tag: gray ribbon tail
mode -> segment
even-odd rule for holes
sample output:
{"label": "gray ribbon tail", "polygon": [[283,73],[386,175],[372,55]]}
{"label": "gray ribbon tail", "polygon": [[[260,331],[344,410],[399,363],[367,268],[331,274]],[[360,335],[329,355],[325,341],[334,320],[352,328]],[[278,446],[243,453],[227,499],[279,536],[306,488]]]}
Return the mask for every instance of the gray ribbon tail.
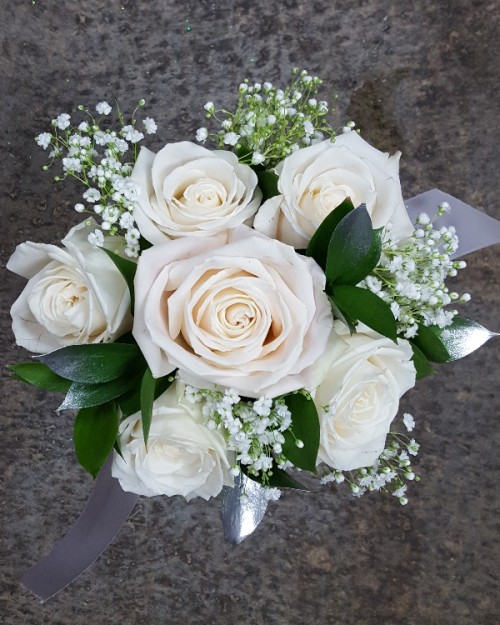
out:
{"label": "gray ribbon tail", "polygon": [[262,520],[265,514],[268,502],[264,487],[240,473],[235,479],[234,488],[224,487],[223,494],[222,510],[221,512],[224,530],[225,538],[234,545],[240,543],[255,530]]}
{"label": "gray ribbon tail", "polygon": [[456,258],[500,242],[500,222],[479,211],[460,200],[438,189],[433,189],[407,200],[406,204],[410,218],[413,223],[420,212],[427,212],[431,216],[440,203],[447,202],[452,210],[435,221],[435,226],[454,226],[459,239],[459,246],[453,257]]}
{"label": "gray ribbon tail", "polygon": [[138,498],[136,494],[124,492],[119,483],[111,474],[112,454],[111,454],[98,475],[93,489],[84,509],[74,525],[61,541],[56,544],[52,551],[22,576],[21,581],[26,587],[45,601],[63,589],[78,577],[98,558],[111,542],[130,514]]}

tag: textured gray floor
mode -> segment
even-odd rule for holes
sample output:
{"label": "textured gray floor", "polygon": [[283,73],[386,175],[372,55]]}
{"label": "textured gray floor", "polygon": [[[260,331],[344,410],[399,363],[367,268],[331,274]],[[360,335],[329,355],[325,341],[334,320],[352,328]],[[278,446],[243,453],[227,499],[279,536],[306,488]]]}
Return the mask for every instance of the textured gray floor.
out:
{"label": "textured gray floor", "polygon": [[[245,625],[495,625],[500,621],[498,567],[499,341],[465,360],[441,369],[439,376],[409,392],[404,405],[417,418],[416,436],[422,443],[421,482],[410,489],[410,505],[400,508],[392,497],[373,495],[356,500],[342,491],[325,489],[309,494],[286,493],[251,538],[234,550],[223,542],[218,503],[143,498],[113,544],[94,566],[62,594],[42,606],[18,583],[18,576],[61,537],[81,510],[91,488],[91,480],[78,468],[72,452],[70,415],[54,413],[59,400],[3,377],[0,449],[1,496],[0,621],[5,625],[109,623],[144,625],[151,623]],[[406,197],[437,186],[499,219],[498,43],[499,10],[490,0],[315,1],[223,0],[125,2],[21,1],[0,3],[2,156],[0,192],[2,209],[1,248],[3,266],[17,244],[27,239],[57,243],[74,221],[75,187],[57,187],[40,170],[44,156],[32,141],[52,116],[77,104],[116,98],[127,109],[144,96],[160,130],[148,145],[154,150],[167,141],[189,139],[202,122],[203,102],[231,103],[235,87],[245,77],[278,82],[287,78],[292,65],[300,65],[323,77],[327,85],[338,92],[338,120],[355,119],[367,139],[383,150],[402,150],[401,176]],[[474,295],[466,314],[500,332],[499,246],[472,255],[457,287]],[[1,349],[6,362],[22,361],[26,355],[13,346],[8,310],[24,281],[3,271]]]}

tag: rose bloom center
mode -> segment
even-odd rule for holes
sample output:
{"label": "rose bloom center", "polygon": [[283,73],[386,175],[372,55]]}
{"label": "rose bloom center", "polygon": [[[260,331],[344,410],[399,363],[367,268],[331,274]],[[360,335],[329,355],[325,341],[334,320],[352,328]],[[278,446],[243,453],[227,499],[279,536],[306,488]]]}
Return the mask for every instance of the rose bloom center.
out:
{"label": "rose bloom center", "polygon": [[257,276],[245,271],[229,272],[225,270],[211,270],[203,275],[192,288],[191,310],[186,312],[192,323],[183,323],[182,334],[184,339],[194,352],[200,354],[200,344],[203,344],[202,354],[207,357],[206,347],[215,354],[232,354],[236,351],[245,351],[251,347],[258,350],[262,349],[278,335],[281,329],[279,309],[273,301],[273,296],[270,292],[270,286]]}

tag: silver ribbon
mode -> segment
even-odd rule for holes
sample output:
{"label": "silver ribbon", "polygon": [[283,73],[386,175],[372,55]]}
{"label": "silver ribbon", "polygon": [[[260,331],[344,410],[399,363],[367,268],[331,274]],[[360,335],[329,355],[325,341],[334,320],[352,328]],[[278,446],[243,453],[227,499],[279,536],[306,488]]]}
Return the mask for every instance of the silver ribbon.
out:
{"label": "silver ribbon", "polygon": [[[122,491],[118,481],[111,476],[111,455],[97,478],[86,506],[72,528],[53,550],[22,576],[21,581],[29,589],[45,601],[66,587],[90,566],[109,545],[130,514],[139,496]],[[480,212],[450,195],[434,189],[408,200],[407,207],[412,221],[421,212],[433,213],[442,202],[448,202],[453,210],[445,215],[435,224],[455,226],[459,239],[459,247],[455,256],[460,256],[500,242],[500,222]],[[260,485],[244,476],[236,477],[235,488],[224,488],[222,507],[222,520],[226,539],[234,544],[241,542],[254,531],[264,517],[267,506],[264,490]]]}
{"label": "silver ribbon", "polygon": [[129,516],[138,498],[136,494],[125,492],[121,489],[119,482],[111,476],[112,453],[98,475],[92,492],[80,516],[70,530],[48,555],[44,557],[21,577],[21,581],[27,588],[40,597],[43,602],[55,595],[76,579],[104,552]]}
{"label": "silver ribbon", "polygon": [[453,257],[457,258],[500,242],[500,222],[477,210],[458,199],[437,189],[433,189],[409,199],[406,204],[410,218],[413,223],[420,212],[426,212],[432,217],[440,203],[447,202],[452,210],[436,220],[435,225],[444,226],[454,226],[459,239],[459,246]]}

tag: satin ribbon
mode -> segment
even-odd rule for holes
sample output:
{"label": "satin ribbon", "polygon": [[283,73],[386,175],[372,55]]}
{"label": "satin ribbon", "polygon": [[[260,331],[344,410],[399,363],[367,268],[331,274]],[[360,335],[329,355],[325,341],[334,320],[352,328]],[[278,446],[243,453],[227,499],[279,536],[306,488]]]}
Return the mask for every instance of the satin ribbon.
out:
{"label": "satin ribbon", "polygon": [[[69,585],[95,561],[109,545],[129,516],[138,498],[135,494],[124,492],[116,479],[111,476],[111,455],[98,476],[86,506],[72,528],[52,551],[22,576],[21,581],[29,589],[45,601]],[[410,199],[406,204],[412,222],[420,212],[435,213],[439,204],[447,201],[452,210],[437,220],[434,225],[455,226],[459,240],[459,245],[455,258],[500,242],[500,222],[480,212],[456,198],[437,189],[433,189]],[[223,496],[222,515],[226,538],[235,545],[253,532],[264,516],[267,504],[262,488],[254,482],[247,484],[237,481],[235,489],[226,489]],[[246,496],[240,497],[243,488]]]}
{"label": "satin ribbon", "polygon": [[111,474],[112,453],[98,475],[89,498],[80,516],[70,530],[48,555],[44,557],[21,577],[22,583],[30,590],[41,598],[42,602],[54,596],[77,578],[104,552],[129,516],[138,498],[136,494],[124,492],[119,483]]}

